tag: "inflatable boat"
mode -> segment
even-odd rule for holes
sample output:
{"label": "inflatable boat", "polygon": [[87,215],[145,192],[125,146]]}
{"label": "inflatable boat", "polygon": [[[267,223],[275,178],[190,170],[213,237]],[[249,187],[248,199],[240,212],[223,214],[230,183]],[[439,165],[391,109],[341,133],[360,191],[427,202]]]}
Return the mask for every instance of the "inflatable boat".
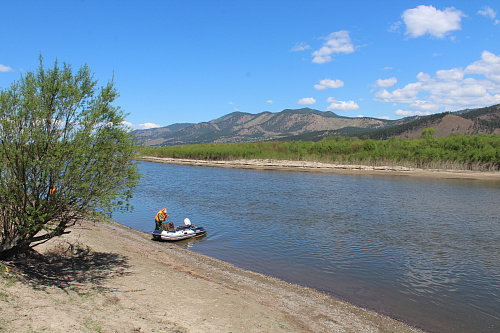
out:
{"label": "inflatable boat", "polygon": [[186,218],[184,221],[185,226],[174,227],[174,224],[171,222],[166,222],[162,224],[162,230],[155,230],[151,233],[154,240],[170,241],[177,241],[192,238],[204,236],[206,234],[206,230],[202,227],[197,227],[191,224],[190,220]]}

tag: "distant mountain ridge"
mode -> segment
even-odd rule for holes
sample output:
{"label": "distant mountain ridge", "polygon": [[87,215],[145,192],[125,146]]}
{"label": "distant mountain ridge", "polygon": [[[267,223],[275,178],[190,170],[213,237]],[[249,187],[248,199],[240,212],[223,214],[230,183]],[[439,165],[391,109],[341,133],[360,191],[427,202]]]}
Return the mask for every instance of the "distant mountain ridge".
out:
{"label": "distant mountain ridge", "polygon": [[376,130],[365,133],[368,137],[375,139],[387,139],[391,137],[410,138],[419,138],[424,128],[432,128],[436,131],[435,136],[438,137],[446,136],[452,133],[466,135],[472,135],[481,133],[488,134],[500,134],[500,104],[495,105],[476,109],[467,109],[454,112],[447,112],[424,116],[417,117],[410,122],[405,123],[383,129]]}
{"label": "distant mountain ridge", "polygon": [[181,144],[196,144],[216,142],[247,142],[269,140],[317,140],[329,135],[354,135],[359,137],[366,136],[376,139],[386,139],[393,136],[410,138],[417,137],[421,134],[422,129],[431,127],[436,130],[436,136],[443,136],[452,133],[468,134],[485,133],[489,134],[500,133],[500,104],[485,108],[441,113],[428,116],[416,116],[395,120],[388,120],[365,117],[352,118],[339,116],[331,111],[322,111],[306,108],[293,110],[288,109],[275,113],[266,111],[261,113],[255,114],[240,112],[234,112],[213,120],[196,124],[187,123],[175,124],[166,127],[134,131],[135,140],[143,143],[147,146],[161,146]]}

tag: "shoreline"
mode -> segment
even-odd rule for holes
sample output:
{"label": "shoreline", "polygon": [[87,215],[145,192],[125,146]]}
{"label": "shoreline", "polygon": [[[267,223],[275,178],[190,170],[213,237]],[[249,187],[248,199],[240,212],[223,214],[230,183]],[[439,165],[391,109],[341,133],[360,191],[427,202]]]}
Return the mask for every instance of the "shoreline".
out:
{"label": "shoreline", "polygon": [[371,176],[371,175],[382,176],[400,176],[441,179],[453,179],[487,181],[500,182],[500,171],[488,172],[461,170],[422,169],[398,166],[380,166],[348,165],[332,164],[319,162],[301,161],[273,160],[258,160],[254,159],[250,160],[213,161],[145,156],[137,160],[144,161],[171,164],[197,166],[216,167],[261,170],[290,171],[328,173]]}
{"label": "shoreline", "polygon": [[[293,284],[268,276],[239,268],[229,263],[194,252],[171,243],[152,241],[150,235],[122,225],[116,222],[98,223],[84,221],[71,229],[71,233],[46,243],[38,250],[42,252],[69,242],[77,242],[92,249],[88,259],[81,263],[82,268],[75,264],[56,266],[64,272],[45,270],[35,264],[11,266],[11,273],[0,273],[0,284],[4,292],[0,298],[0,327],[8,331],[47,330],[54,332],[104,331],[179,332],[422,332],[398,320],[355,305],[314,289]],[[8,275],[13,272],[21,279],[15,282],[9,282]]]}

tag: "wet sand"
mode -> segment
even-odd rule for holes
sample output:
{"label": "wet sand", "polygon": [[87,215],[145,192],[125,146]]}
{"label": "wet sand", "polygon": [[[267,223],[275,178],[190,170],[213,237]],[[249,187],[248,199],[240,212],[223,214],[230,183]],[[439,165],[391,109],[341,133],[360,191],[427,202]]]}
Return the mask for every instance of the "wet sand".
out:
{"label": "wet sand", "polygon": [[427,178],[452,179],[457,179],[500,182],[500,171],[490,172],[486,172],[459,170],[425,169],[421,169],[397,166],[377,166],[349,165],[331,164],[318,162],[300,161],[268,160],[243,160],[221,161],[213,161],[151,157],[142,157],[141,160],[153,162],[186,165],[214,167],[235,168],[261,170],[273,170],[290,171],[313,172],[331,173],[357,175],[401,176]]}
{"label": "wet sand", "polygon": [[238,268],[228,263],[193,252],[171,243],[152,241],[149,235],[113,222],[95,224],[88,221],[74,227],[70,234],[46,243],[40,250],[45,251],[77,242],[93,249],[86,260],[43,264],[32,261],[22,264],[6,263],[0,275],[0,331],[15,332],[47,331],[54,332],[318,332],[416,332],[420,331],[399,321],[356,306],[313,289],[292,284],[260,274]]}

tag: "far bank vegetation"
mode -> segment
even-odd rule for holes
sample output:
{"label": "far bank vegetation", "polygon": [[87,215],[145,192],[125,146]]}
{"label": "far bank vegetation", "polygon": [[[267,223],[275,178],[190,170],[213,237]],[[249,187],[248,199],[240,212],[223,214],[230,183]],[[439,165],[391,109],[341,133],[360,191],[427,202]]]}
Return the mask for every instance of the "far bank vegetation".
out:
{"label": "far bank vegetation", "polygon": [[267,141],[251,143],[214,143],[194,145],[183,145],[160,147],[146,147],[141,149],[141,155],[146,156],[207,160],[264,159],[313,161],[340,164],[353,164],[377,166],[400,166],[420,168],[486,171],[500,171],[500,136],[483,134],[471,135],[464,135],[452,134],[446,137],[433,138],[434,131],[431,127],[423,130],[420,139],[411,139],[391,138],[387,140],[362,139],[340,136],[328,137],[318,142],[304,141],[281,142],[277,141]]}

